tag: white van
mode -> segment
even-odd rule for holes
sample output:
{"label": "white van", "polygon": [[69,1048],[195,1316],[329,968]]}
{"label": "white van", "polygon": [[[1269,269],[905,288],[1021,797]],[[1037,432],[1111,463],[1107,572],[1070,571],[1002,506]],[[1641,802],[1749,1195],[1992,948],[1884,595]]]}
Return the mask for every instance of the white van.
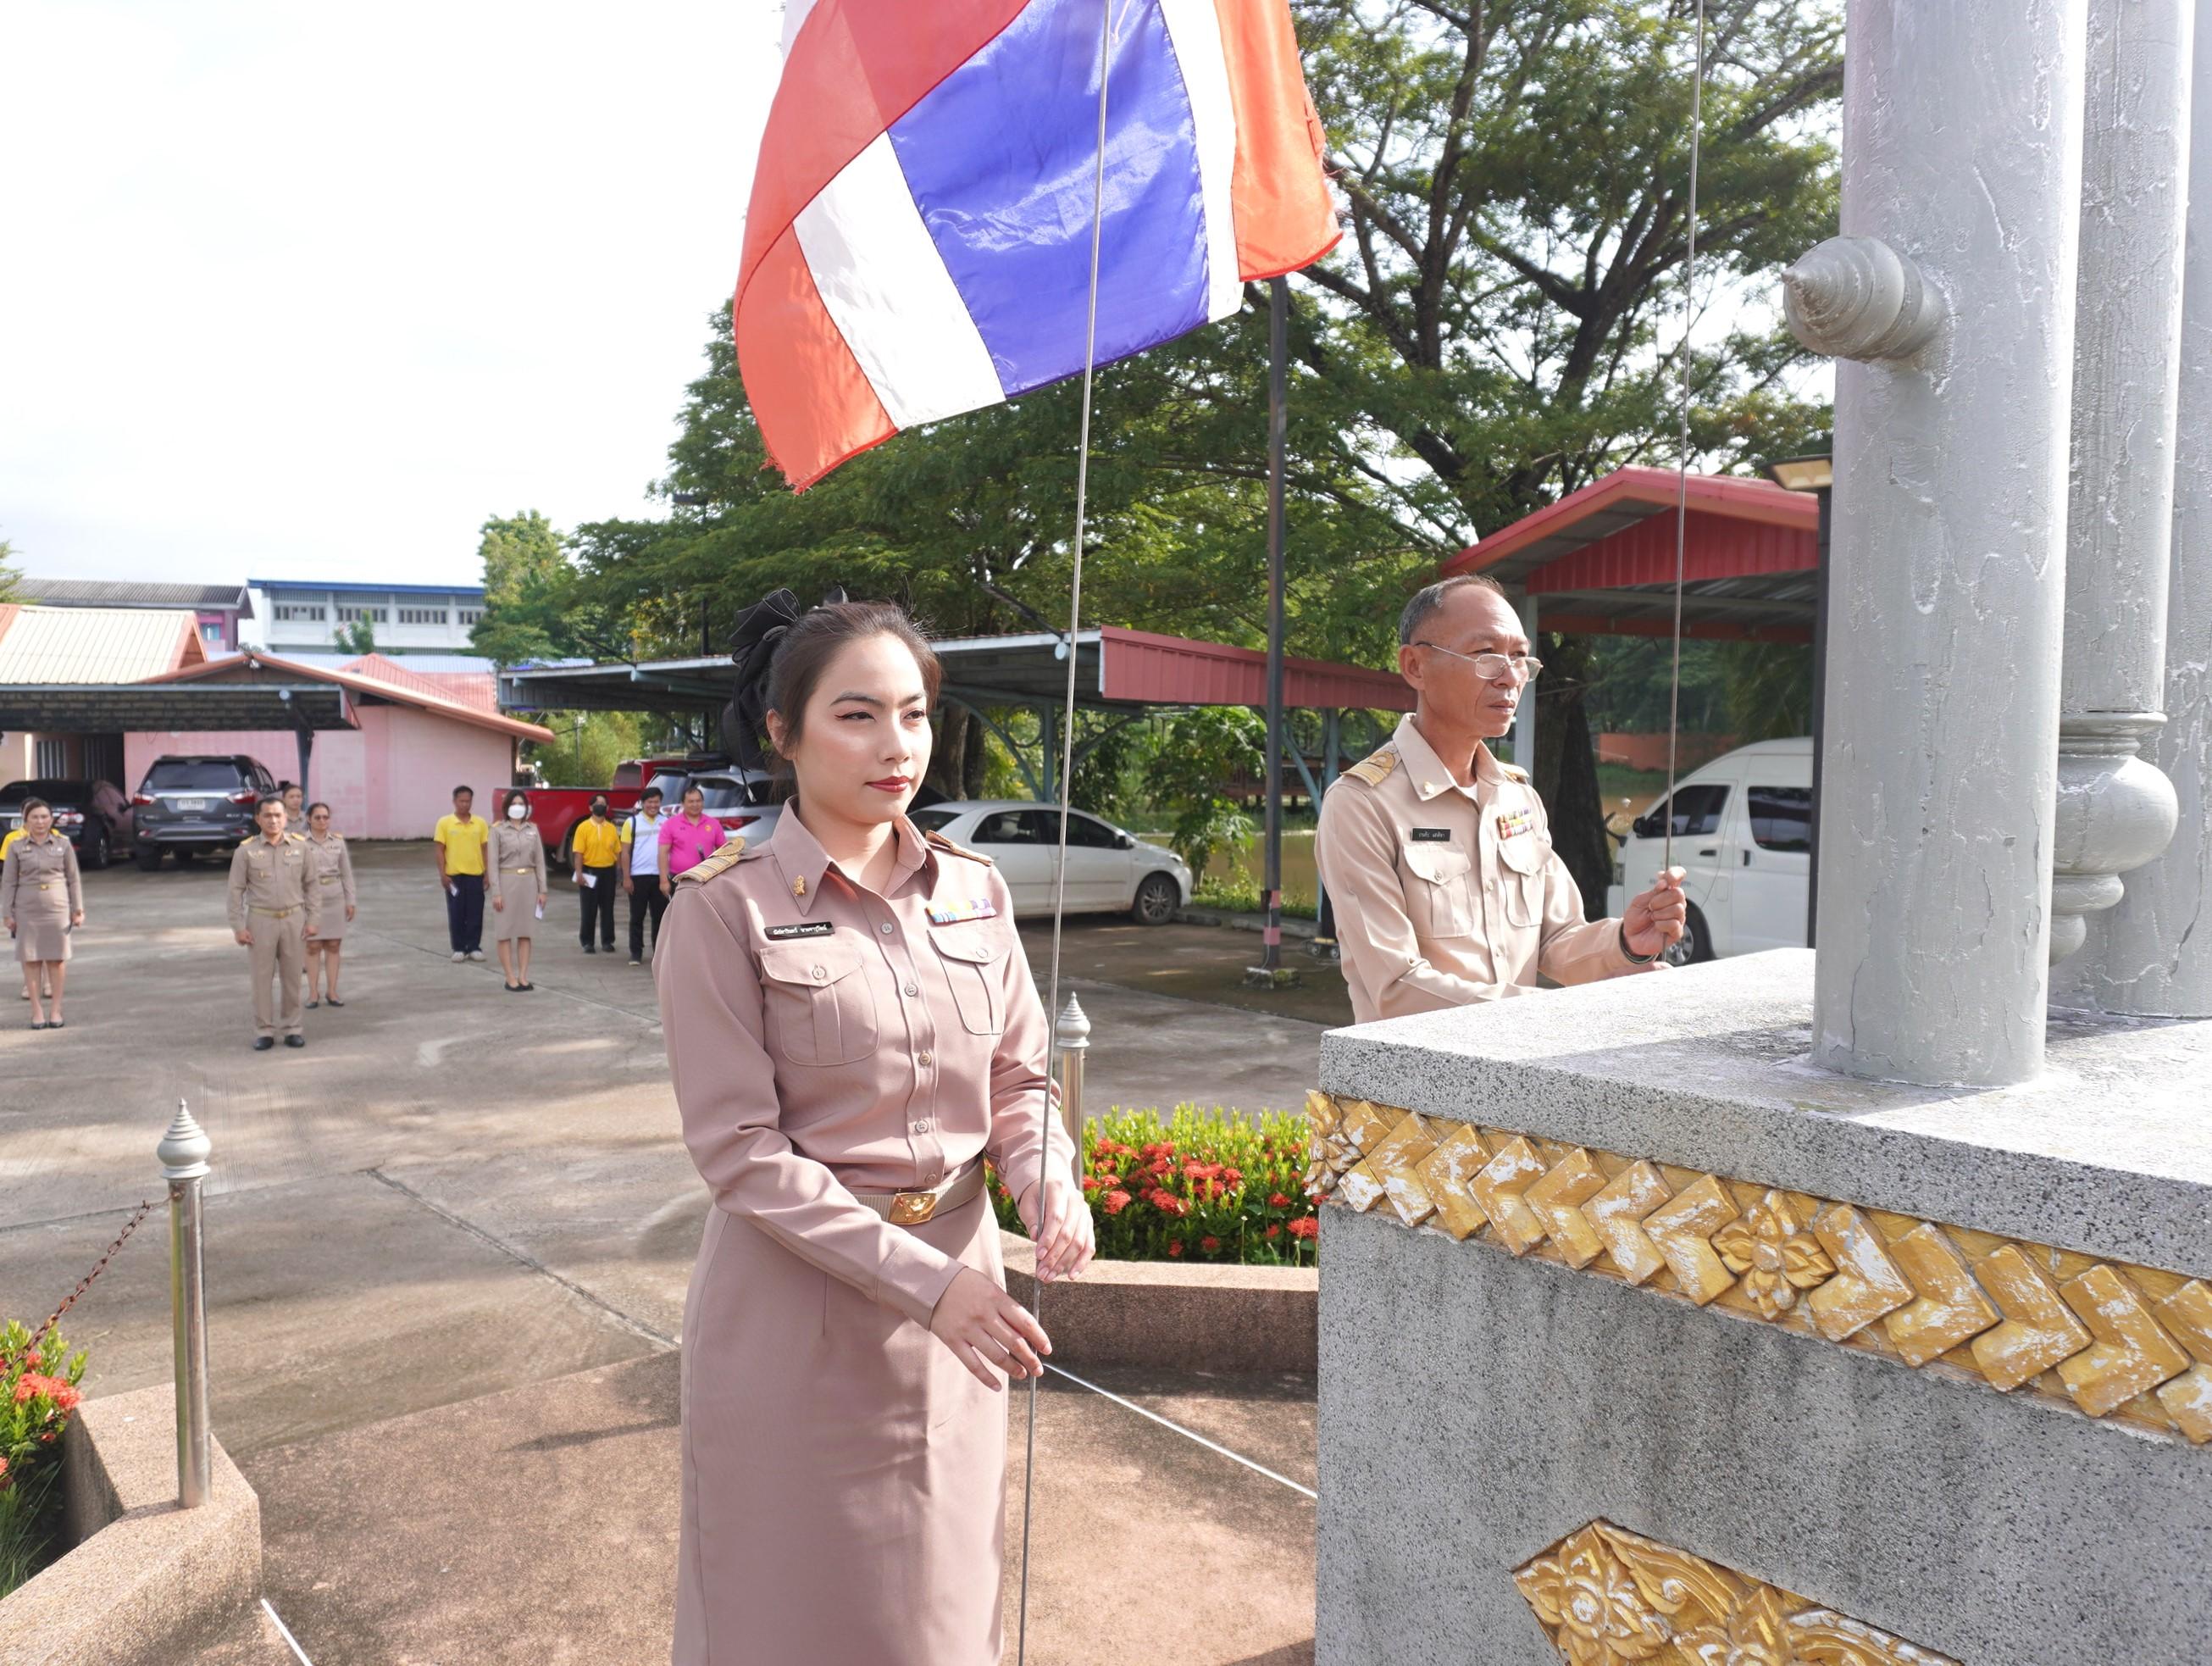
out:
{"label": "white van", "polygon": [[1729,752],[1682,778],[1672,795],[1636,821],[1620,850],[1609,911],[1618,915],[1626,900],[1650,886],[1663,863],[1668,816],[1674,820],[1674,865],[1686,870],[1688,932],[1668,958],[1679,964],[1805,944],[1810,877],[1813,741],[1808,737],[1762,741]]}

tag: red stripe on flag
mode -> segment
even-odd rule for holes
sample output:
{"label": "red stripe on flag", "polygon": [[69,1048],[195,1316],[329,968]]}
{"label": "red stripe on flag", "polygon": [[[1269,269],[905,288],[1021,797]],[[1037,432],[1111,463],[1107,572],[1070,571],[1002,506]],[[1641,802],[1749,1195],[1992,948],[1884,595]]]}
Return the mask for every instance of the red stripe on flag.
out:
{"label": "red stripe on flag", "polygon": [[1292,21],[1282,0],[1215,0],[1238,131],[1231,193],[1240,272],[1247,280],[1269,277],[1300,269],[1326,254],[1340,238],[1322,168],[1324,137],[1305,85]]}
{"label": "red stripe on flag", "polygon": [[778,240],[752,270],[750,290],[740,296],[736,315],[736,346],[740,374],[769,456],[795,489],[802,489],[853,455],[889,438],[896,429],[819,295],[794,232]]}

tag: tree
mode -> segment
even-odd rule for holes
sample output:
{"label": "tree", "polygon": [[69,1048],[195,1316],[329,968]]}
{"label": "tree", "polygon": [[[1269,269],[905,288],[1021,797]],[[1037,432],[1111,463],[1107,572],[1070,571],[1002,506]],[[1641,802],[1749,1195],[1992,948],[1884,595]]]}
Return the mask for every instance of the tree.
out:
{"label": "tree", "polygon": [[11,543],[0,538],[0,605],[14,600],[21,574],[11,564],[13,551]]}
{"label": "tree", "polygon": [[339,651],[358,656],[364,656],[375,652],[376,645],[373,623],[365,615],[352,621],[338,625],[333,632],[333,642]]}
{"label": "tree", "polygon": [[572,575],[557,532],[542,513],[530,509],[511,517],[490,517],[482,525],[479,548],[485,591],[483,616],[471,629],[471,645],[501,666],[560,657],[559,642],[570,634],[565,615],[571,600],[565,583]]}

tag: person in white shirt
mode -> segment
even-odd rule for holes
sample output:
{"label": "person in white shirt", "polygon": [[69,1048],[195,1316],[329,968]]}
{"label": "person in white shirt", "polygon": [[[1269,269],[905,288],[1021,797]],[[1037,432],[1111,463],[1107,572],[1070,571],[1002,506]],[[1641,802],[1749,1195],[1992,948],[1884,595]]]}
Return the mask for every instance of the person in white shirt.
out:
{"label": "person in white shirt", "polygon": [[641,793],[638,807],[622,822],[620,837],[623,849],[622,887],[629,900],[629,964],[641,965],[646,949],[646,923],[650,918],[653,944],[657,947],[658,930],[669,900],[660,887],[658,860],[659,830],[667,818],[663,812],[661,790],[649,786]]}

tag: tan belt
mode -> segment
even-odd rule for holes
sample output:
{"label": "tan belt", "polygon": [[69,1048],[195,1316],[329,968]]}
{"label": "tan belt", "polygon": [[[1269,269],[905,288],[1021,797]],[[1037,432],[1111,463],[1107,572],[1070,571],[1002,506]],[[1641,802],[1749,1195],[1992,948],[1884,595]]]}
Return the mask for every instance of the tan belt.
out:
{"label": "tan belt", "polygon": [[274,918],[284,918],[295,912],[300,911],[300,907],[296,906],[280,909],[270,909],[255,906],[249,909],[250,912]]}
{"label": "tan belt", "polygon": [[512,867],[501,871],[514,874],[529,874],[533,873],[537,871],[532,867],[526,866],[522,867]]}
{"label": "tan belt", "polygon": [[859,1201],[894,1225],[912,1225],[927,1222],[939,1209],[949,1211],[963,1205],[981,1193],[983,1183],[983,1164],[979,1161],[971,1163],[965,1170],[935,1189],[886,1193],[854,1193]]}

